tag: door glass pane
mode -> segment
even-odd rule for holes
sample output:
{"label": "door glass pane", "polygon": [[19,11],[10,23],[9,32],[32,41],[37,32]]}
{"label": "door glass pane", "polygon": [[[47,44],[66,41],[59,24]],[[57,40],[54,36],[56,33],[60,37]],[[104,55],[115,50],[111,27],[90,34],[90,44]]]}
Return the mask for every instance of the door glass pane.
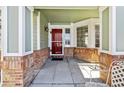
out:
{"label": "door glass pane", "polygon": [[60,29],[53,29],[52,34],[52,41],[62,41],[62,30]]}
{"label": "door glass pane", "polygon": [[52,54],[62,54],[62,42],[52,42]]}

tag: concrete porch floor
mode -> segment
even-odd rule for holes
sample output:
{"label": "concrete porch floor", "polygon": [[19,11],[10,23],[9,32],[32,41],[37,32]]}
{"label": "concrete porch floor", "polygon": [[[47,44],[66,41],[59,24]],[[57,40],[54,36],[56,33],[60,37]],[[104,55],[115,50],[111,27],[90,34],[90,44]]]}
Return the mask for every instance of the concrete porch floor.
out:
{"label": "concrete porch floor", "polygon": [[[84,87],[85,83],[85,82],[89,82],[89,79],[88,78],[84,78],[84,76],[79,67],[79,66],[78,62],[79,63],[82,65],[87,62],[83,61],[82,61],[75,59],[65,59],[62,61],[51,61],[49,58],[46,63],[42,68],[38,74],[29,87]],[[98,78],[94,78],[96,79],[92,79],[92,81],[99,82],[104,82]]]}

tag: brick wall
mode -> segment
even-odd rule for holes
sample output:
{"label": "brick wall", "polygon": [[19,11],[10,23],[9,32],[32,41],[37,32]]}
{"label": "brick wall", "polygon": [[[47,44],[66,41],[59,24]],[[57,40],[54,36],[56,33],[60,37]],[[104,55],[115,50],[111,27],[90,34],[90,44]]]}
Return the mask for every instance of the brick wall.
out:
{"label": "brick wall", "polygon": [[3,80],[2,83],[3,81],[3,86],[23,86],[23,66],[24,60],[23,62],[23,57],[4,57],[3,59],[2,66],[3,73],[2,74]]}
{"label": "brick wall", "polygon": [[99,62],[99,56],[98,49],[94,48],[74,48],[74,55],[73,53],[75,59],[76,58],[81,60],[84,60],[90,62]]}
{"label": "brick wall", "polygon": [[48,48],[44,48],[45,49],[41,49],[39,52],[39,50],[35,50],[33,54],[34,62],[34,70],[39,70],[45,62],[49,55],[49,49]]}
{"label": "brick wall", "polygon": [[64,50],[64,57],[73,57],[74,48],[72,47],[65,47]]}
{"label": "brick wall", "polygon": [[37,71],[40,70],[40,69],[45,62],[45,61],[48,57],[49,51],[48,53],[49,49],[47,48],[37,51],[34,51],[34,53],[24,56],[20,57],[16,56],[12,57],[7,57],[7,56],[3,58],[2,67],[3,73],[2,75],[3,79],[2,83],[3,81],[3,86],[9,87],[13,86],[11,87],[16,86],[28,86],[34,78],[36,74],[36,70],[35,72],[36,69]]}
{"label": "brick wall", "polygon": [[[112,55],[104,53],[100,53],[100,62],[104,64],[109,68],[110,65],[112,61]],[[103,71],[100,71],[100,77],[103,81],[107,82],[106,81],[108,73]],[[110,84],[111,82],[108,83]],[[108,80],[110,81],[110,79]]]}

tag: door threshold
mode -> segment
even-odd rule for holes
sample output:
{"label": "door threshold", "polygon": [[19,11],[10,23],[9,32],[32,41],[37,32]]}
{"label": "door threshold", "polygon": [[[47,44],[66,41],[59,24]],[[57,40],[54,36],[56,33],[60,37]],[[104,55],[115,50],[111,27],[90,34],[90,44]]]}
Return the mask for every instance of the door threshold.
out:
{"label": "door threshold", "polygon": [[63,56],[51,56],[51,60],[54,61],[58,61],[63,60]]}

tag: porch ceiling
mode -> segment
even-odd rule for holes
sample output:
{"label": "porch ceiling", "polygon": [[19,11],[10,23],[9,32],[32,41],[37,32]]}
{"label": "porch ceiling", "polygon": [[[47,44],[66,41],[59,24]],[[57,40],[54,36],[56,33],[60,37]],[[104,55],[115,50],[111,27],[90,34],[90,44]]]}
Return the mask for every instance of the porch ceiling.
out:
{"label": "porch ceiling", "polygon": [[49,22],[54,23],[68,23],[75,22],[86,19],[91,18],[95,18],[99,16],[98,9],[98,7],[88,6],[90,7],[69,7],[65,6],[67,7],[38,7],[40,8],[36,7],[34,8],[37,9],[41,11],[46,17]]}

